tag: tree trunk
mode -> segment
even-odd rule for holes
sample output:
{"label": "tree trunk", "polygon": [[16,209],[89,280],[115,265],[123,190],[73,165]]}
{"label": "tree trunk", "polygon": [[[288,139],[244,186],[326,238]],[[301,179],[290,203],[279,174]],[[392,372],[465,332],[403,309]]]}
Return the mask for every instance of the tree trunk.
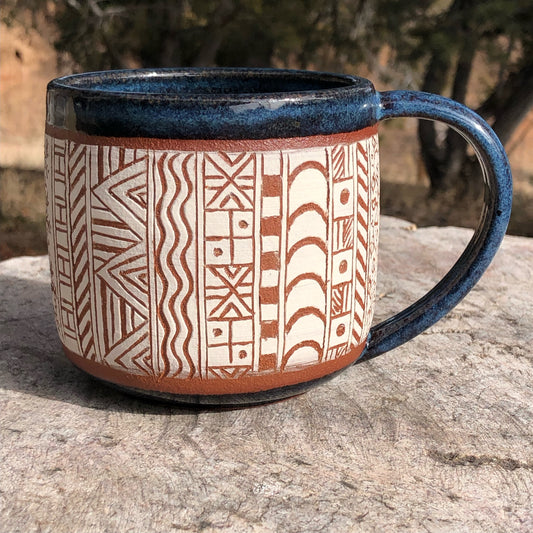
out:
{"label": "tree trunk", "polygon": [[[479,199],[482,187],[481,170],[475,158],[468,153],[468,145],[460,135],[449,127],[443,142],[439,138],[438,131],[433,122],[421,121],[418,129],[422,158],[430,181],[432,197],[446,197],[453,202],[472,202],[475,198]],[[451,98],[461,103],[465,101],[474,58],[481,44],[488,39],[494,39],[501,34],[493,35],[483,34],[482,29],[472,24],[471,6],[467,0],[454,0],[442,21],[435,40],[436,44],[427,68],[422,90],[439,94],[445,93],[454,50],[443,48],[438,35],[442,36],[451,31],[457,32],[457,43],[463,43],[459,51],[452,84]],[[497,83],[491,94],[479,108],[478,112],[490,123],[504,145],[509,141],[516,128],[533,106],[533,63],[530,58],[532,52],[526,48],[522,49],[523,59],[522,68],[508,74],[504,80]],[[506,54],[510,57],[511,47]]]}
{"label": "tree trunk", "polygon": [[[448,128],[443,149],[443,159],[439,179],[432,182],[432,193],[436,194],[448,191],[453,192],[452,196],[469,197],[478,195],[482,185],[477,172],[472,172],[472,168],[468,163],[467,149],[468,145],[464,138],[451,128]],[[467,40],[464,45],[459,56],[456,67],[451,98],[464,104],[476,49],[474,42]]]}
{"label": "tree trunk", "polygon": [[166,67],[173,67],[180,66],[182,62],[180,40],[185,3],[184,0],[178,0],[173,4],[168,4],[167,20],[165,24],[166,29],[161,55],[161,66]]}
{"label": "tree trunk", "polygon": [[237,9],[233,0],[221,0],[212,16],[207,28],[205,32],[206,38],[197,55],[193,63],[194,67],[207,66],[214,66],[216,63],[216,56],[222,42],[224,36],[224,32],[227,25],[232,19]]}
{"label": "tree trunk", "polygon": [[513,76],[508,79],[510,86],[507,91],[509,94],[505,103],[495,117],[493,124],[493,128],[504,146],[511,139],[512,135],[520,123],[526,116],[533,106],[533,62]]}
{"label": "tree trunk", "polygon": [[[445,193],[452,198],[463,195],[469,191],[471,183],[477,194],[478,187],[469,180],[465,180],[462,172],[467,160],[467,145],[463,138],[452,129],[448,127],[443,141],[440,141],[435,122],[423,120],[419,124],[418,133],[423,161],[430,181],[432,196],[441,195]],[[461,42],[464,43],[459,52],[454,74],[451,98],[464,104],[476,49],[477,40],[476,36],[470,34],[469,22],[462,16],[462,12],[468,8],[466,0],[456,0],[449,9],[442,24],[443,28],[452,28],[456,30],[456,20],[464,21],[458,30],[462,36]],[[445,90],[448,80],[448,75],[452,64],[453,50],[444,50],[436,48],[427,67],[422,90],[433,93],[442,94]]]}
{"label": "tree trunk", "polygon": [[[435,122],[426,120],[420,120],[418,128],[418,136],[421,150],[421,154],[431,185],[432,190],[441,188],[443,176],[444,151],[437,138],[437,131]],[[437,54],[432,57],[426,71],[426,73],[422,87],[423,91],[434,93],[441,93],[445,84],[447,75],[450,65],[450,57]]]}

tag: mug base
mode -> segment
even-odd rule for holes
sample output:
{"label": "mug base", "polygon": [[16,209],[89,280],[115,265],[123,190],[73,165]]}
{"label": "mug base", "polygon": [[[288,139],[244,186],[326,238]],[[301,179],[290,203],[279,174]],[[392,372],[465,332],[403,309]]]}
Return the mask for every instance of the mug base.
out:
{"label": "mug base", "polygon": [[342,356],[307,367],[280,373],[272,373],[252,376],[246,375],[237,379],[179,379],[157,376],[143,376],[122,371],[79,356],[63,345],[64,352],[73,364],[93,377],[113,387],[139,397],[150,398],[172,403],[205,406],[226,406],[253,405],[275,401],[301,394],[318,384],[330,379],[359,359],[366,345],[366,341],[354,347]]}
{"label": "mug base", "polygon": [[303,394],[315,387],[325,383],[341,373],[345,368],[310,381],[263,391],[237,394],[205,395],[178,394],[137,388],[118,384],[93,376],[92,378],[105,385],[133,397],[181,406],[214,408],[218,407],[225,408],[251,407],[286,400]]}

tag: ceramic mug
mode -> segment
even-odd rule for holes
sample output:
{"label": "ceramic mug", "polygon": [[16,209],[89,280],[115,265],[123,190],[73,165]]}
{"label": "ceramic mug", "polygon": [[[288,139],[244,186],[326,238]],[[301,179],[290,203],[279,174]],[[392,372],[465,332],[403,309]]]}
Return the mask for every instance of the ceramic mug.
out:
{"label": "ceramic mug", "polygon": [[[300,71],[261,69],[165,69],[112,71],[74,75],[56,79],[48,85],[46,137],[47,224],[54,307],[58,331],[66,355],[75,365],[97,378],[134,393],[196,404],[253,404],[294,395],[350,365],[387,351],[417,335],[452,309],[475,284],[492,259],[505,233],[511,206],[511,176],[504,149],[488,125],[470,109],[443,97],[412,91],[377,92],[369,80],[352,76]],[[379,211],[378,121],[400,116],[441,120],[456,129],[473,145],[483,169],[486,187],[485,206],[478,229],[458,262],[437,286],[407,310],[371,328],[376,284]]]}

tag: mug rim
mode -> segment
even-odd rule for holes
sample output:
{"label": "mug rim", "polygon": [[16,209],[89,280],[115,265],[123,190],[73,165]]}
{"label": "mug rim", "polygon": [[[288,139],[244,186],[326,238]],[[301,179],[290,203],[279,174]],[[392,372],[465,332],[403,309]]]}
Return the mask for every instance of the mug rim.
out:
{"label": "mug rim", "polygon": [[[131,69],[74,74],[52,80],[47,86],[47,127],[55,127],[94,136],[109,137],[134,137],[172,139],[268,139],[325,135],[357,131],[376,124],[379,96],[370,80],[352,75],[288,69],[259,69],[214,67],[210,68]],[[177,91],[183,79],[192,80],[192,84],[201,87],[203,92]],[[256,92],[224,92],[228,87],[227,81],[253,88]],[[150,79],[157,81],[164,91],[145,91]],[[266,83],[271,92],[260,91],[262,83]],[[119,80],[127,80],[129,90],[124,90],[124,83]],[[216,84],[223,90],[212,90]]]}
{"label": "mug rim", "polygon": [[[373,84],[368,79],[354,75],[307,70],[267,68],[225,67],[189,67],[172,68],[150,68],[95,71],[72,74],[56,78],[48,83],[48,91],[57,90],[88,97],[100,96],[136,100],[175,102],[220,103],[230,103],[242,100],[248,101],[252,99],[289,101],[296,98],[300,101],[337,97],[342,97],[362,91],[374,90]],[[136,90],[136,82],[147,81],[184,81],[194,83],[221,81],[227,81],[231,83],[264,82],[284,84],[293,83],[301,83],[316,86],[291,90],[273,90],[217,92],[202,90],[186,92],[151,90]]]}

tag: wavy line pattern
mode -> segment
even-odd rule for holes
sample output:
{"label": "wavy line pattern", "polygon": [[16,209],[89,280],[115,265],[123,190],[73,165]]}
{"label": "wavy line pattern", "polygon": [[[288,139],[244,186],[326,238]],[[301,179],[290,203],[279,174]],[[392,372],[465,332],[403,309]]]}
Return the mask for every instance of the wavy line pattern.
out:
{"label": "wavy line pattern", "polygon": [[[159,241],[156,248],[155,261],[156,274],[159,279],[163,278],[162,289],[157,304],[160,326],[163,330],[163,335],[160,344],[161,348],[159,357],[163,364],[159,371],[165,376],[169,374],[170,370],[169,352],[172,353],[173,347],[168,345],[168,341],[176,325],[177,317],[171,305],[173,296],[179,291],[180,280],[175,269],[171,258],[177,244],[172,235],[167,230],[167,225],[163,223],[162,218],[166,216],[172,219],[170,207],[179,193],[178,186],[174,180],[166,180],[166,168],[165,161],[167,154],[163,153],[156,164],[159,173],[158,177],[161,181],[161,193],[156,203],[155,212],[159,214],[156,218],[156,222],[159,232]],[[183,367],[181,359],[177,358],[178,366],[177,373],[181,372]],[[167,267],[174,276],[165,276]]]}
{"label": "wavy line pattern", "polygon": [[195,374],[196,367],[188,350],[193,328],[187,312],[187,305],[193,290],[194,280],[186,260],[186,254],[192,242],[191,230],[184,212],[185,206],[192,193],[192,185],[187,166],[195,154],[189,153],[181,153],[175,154],[157,153],[157,178],[161,184],[160,196],[157,201],[156,216],[159,239],[156,255],[156,271],[159,288],[158,314],[160,318],[162,331],[160,356],[165,366],[161,370],[163,376],[178,376],[189,377]]}
{"label": "wavy line pattern", "polygon": [[193,192],[192,180],[190,176],[187,164],[192,157],[192,154],[183,160],[181,168],[183,177],[187,186],[187,196],[182,202],[179,209],[181,221],[185,227],[186,240],[182,248],[180,255],[180,263],[183,271],[187,277],[188,285],[187,291],[183,296],[180,306],[182,316],[186,324],[187,330],[186,337],[183,342],[183,353],[188,359],[191,370],[190,375],[194,372],[194,364],[190,352],[190,343],[193,331],[193,325],[188,315],[187,306],[193,292],[194,286],[194,280],[186,258],[186,254],[192,243],[193,239],[193,232],[191,227],[188,222],[185,212],[185,207]]}

